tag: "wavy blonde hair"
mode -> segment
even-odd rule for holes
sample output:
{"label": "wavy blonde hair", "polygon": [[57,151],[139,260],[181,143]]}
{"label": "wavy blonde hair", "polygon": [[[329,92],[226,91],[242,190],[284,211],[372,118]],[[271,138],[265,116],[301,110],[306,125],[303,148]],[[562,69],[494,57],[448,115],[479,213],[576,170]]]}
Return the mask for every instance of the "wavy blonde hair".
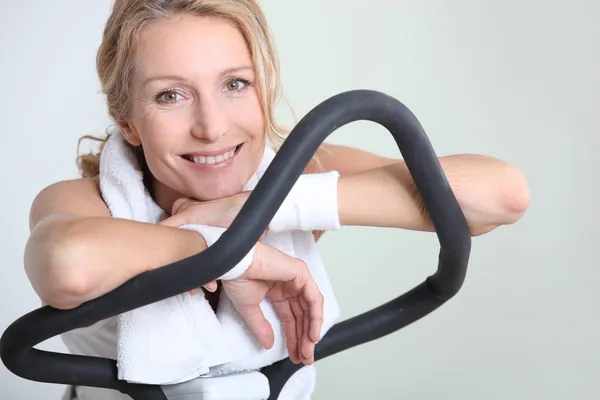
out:
{"label": "wavy blonde hair", "polygon": [[[102,91],[105,95],[110,116],[116,122],[123,121],[128,118],[130,107],[129,83],[132,72],[136,46],[140,31],[145,27],[155,22],[183,14],[188,14],[221,18],[231,22],[239,29],[248,46],[257,78],[257,90],[265,121],[266,136],[275,150],[278,150],[289,132],[277,124],[274,117],[274,109],[281,96],[281,88],[279,62],[265,16],[257,2],[253,0],[115,0],[112,10],[105,27],[101,44],[97,52],[96,65]],[[99,173],[100,154],[104,145],[111,133],[107,130],[104,138],[87,135],[80,138],[78,142],[78,153],[82,140],[91,139],[100,142],[99,151],[78,155],[77,164],[82,177],[97,177]],[[142,153],[138,152],[142,166],[147,167]]]}

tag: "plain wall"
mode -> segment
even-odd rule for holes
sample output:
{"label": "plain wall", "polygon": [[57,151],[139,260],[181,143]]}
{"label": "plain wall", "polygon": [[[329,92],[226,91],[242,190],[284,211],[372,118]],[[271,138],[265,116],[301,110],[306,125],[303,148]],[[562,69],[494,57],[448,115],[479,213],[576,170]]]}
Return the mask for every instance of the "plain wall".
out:
{"label": "plain wall", "polygon": [[[600,237],[597,211],[599,165],[595,158],[598,140],[600,92],[600,3],[593,0],[558,1],[510,0],[501,2],[426,0],[399,1],[317,0],[288,1],[262,0],[281,58],[284,88],[299,118],[324,99],[345,90],[366,88],[383,91],[401,100],[418,116],[439,156],[455,153],[484,153],[515,164],[525,171],[531,187],[531,208],[520,222],[474,239],[466,284],[454,299],[421,321],[384,338],[320,361],[316,399],[550,399],[600,398],[600,319],[600,270],[595,252]],[[52,182],[76,177],[76,141],[83,134],[102,134],[109,123],[95,73],[95,54],[111,4],[110,0],[0,1],[0,51],[1,181],[7,194],[3,195],[2,266],[5,272],[0,282],[0,329],[40,305],[23,272],[23,251],[28,235],[28,212],[35,193]],[[376,306],[408,290],[431,274],[437,265],[438,245],[434,234],[371,228],[347,228],[324,236],[320,245],[346,319]],[[378,125],[358,121],[333,133],[328,141],[360,147],[383,155],[401,157],[392,137]],[[59,399],[63,387],[22,380],[0,365],[0,399]],[[40,348],[65,352],[62,342],[54,337]],[[282,120],[292,122],[289,112],[281,106]]]}

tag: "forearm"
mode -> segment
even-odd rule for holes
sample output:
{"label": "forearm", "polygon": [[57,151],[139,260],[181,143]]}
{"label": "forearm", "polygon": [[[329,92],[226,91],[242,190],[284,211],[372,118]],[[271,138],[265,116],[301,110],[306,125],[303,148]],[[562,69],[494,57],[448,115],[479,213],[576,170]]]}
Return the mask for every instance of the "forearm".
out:
{"label": "forearm", "polygon": [[58,308],[72,308],[111,291],[125,282],[143,272],[163,266],[198,253],[207,246],[198,233],[171,227],[110,218],[88,218],[72,220],[66,217],[51,220],[40,223],[32,233],[25,249],[25,268],[35,290],[44,302]]}
{"label": "forearm", "polygon": [[[473,235],[478,235],[489,231],[500,225],[513,223],[517,221],[528,206],[529,194],[525,179],[520,171],[511,165],[490,157],[475,155],[455,155],[439,158],[442,168],[467,220]],[[338,209],[341,225],[390,227],[426,231],[433,231],[433,226],[404,161],[348,175],[341,175],[338,184]]]}

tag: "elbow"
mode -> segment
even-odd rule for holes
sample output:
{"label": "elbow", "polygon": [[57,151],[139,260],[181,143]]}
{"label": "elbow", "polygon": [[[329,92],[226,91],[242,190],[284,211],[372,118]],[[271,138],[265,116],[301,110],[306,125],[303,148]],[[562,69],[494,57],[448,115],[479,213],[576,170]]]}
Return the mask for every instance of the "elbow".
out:
{"label": "elbow", "polygon": [[65,310],[77,308],[87,300],[87,294],[89,293],[88,286],[84,280],[74,274],[74,275],[66,277],[62,276],[52,280],[52,284],[47,287],[40,295],[42,301],[52,307],[58,309]]}
{"label": "elbow", "polygon": [[473,217],[470,221],[471,236],[480,236],[488,233],[503,225],[511,225],[516,223],[524,216],[530,205],[530,192],[528,183],[525,174],[513,165],[505,163],[495,164],[501,166],[495,170],[499,173],[494,175],[493,185],[489,187],[489,195],[484,196],[486,206],[481,205],[480,211],[475,213],[476,217]]}
{"label": "elbow", "polygon": [[82,268],[77,256],[77,247],[73,241],[40,238],[34,232],[26,246],[25,253],[25,270],[33,288],[44,304],[59,309],[74,309],[88,299],[91,287],[89,277],[84,273],[86,269]]}
{"label": "elbow", "polygon": [[530,192],[528,183],[525,174],[520,170],[512,165],[508,165],[502,194],[504,213],[505,217],[503,222],[506,224],[513,224],[519,221],[529,208],[530,204]]}
{"label": "elbow", "polygon": [[89,274],[86,273],[86,269],[81,267],[81,259],[78,255],[77,246],[64,246],[61,251],[55,252],[55,256],[51,259],[48,268],[48,283],[45,300],[49,306],[59,309],[72,309],[77,307],[89,299],[92,288]]}

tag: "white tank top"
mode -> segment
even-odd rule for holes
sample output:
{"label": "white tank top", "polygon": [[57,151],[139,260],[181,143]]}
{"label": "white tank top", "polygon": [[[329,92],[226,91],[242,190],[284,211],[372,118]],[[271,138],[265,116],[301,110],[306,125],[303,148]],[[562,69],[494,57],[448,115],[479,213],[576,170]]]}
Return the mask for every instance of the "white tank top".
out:
{"label": "white tank top", "polygon": [[[100,321],[88,327],[81,328],[61,334],[61,339],[71,354],[84,355],[101,357],[116,360],[117,356],[117,317],[113,317]],[[131,400],[131,397],[116,390],[88,387],[76,387],[78,400]]]}
{"label": "white tank top", "polygon": [[[79,328],[62,334],[61,338],[70,353],[78,355],[94,356],[116,360],[117,356],[117,316],[100,321],[88,327]],[[201,400],[207,398],[231,398],[231,394],[227,397],[232,387],[238,386],[241,382],[237,381],[227,382],[227,376],[220,380],[215,378],[204,379],[200,378],[180,384],[163,387],[167,399],[188,400]],[[286,383],[280,394],[279,399],[284,400],[310,400],[316,385],[316,374],[315,365],[300,368]],[[116,390],[90,387],[76,387],[77,400],[132,400],[131,397]],[[259,374],[260,377],[248,376],[248,380],[265,377],[257,372],[246,375]],[[247,398],[252,398],[252,394],[246,393]],[[222,391],[218,386],[222,386]]]}
{"label": "white tank top", "polygon": [[62,334],[61,338],[70,352],[74,354],[83,355],[91,355],[109,358],[116,359],[117,339],[117,317],[113,317],[99,321],[93,325],[73,330]]}

